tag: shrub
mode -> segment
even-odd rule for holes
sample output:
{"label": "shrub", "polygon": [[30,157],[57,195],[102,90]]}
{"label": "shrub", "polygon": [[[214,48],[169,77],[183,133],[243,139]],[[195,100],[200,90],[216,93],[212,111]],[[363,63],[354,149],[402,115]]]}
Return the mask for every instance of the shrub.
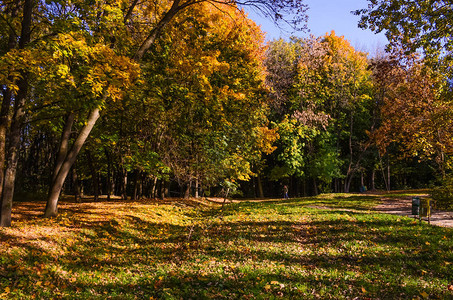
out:
{"label": "shrub", "polygon": [[441,182],[441,186],[440,186],[433,188],[431,192],[433,200],[435,200],[436,204],[436,208],[441,209],[453,209],[453,175],[447,175]]}

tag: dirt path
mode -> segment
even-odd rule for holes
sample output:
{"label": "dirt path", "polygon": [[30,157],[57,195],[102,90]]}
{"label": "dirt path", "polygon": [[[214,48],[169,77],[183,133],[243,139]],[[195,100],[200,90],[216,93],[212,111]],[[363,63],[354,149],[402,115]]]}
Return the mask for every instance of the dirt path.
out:
{"label": "dirt path", "polygon": [[[380,212],[404,216],[412,216],[412,199],[408,198],[396,199],[382,198],[382,203],[376,207],[376,210]],[[453,228],[453,212],[449,212],[443,211],[433,210],[430,220],[431,224],[436,226],[447,227]],[[427,220],[427,217],[422,219]]]}

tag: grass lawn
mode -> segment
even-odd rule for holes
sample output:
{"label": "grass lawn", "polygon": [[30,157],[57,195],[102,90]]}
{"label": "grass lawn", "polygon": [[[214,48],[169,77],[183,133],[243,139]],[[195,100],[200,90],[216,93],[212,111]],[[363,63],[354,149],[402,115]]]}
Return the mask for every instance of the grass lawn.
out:
{"label": "grass lawn", "polygon": [[374,213],[369,209],[378,203],[379,197],[371,195],[323,195],[311,198],[258,202],[246,202],[230,204],[222,211],[215,204],[195,205],[191,202],[109,202],[77,204],[66,202],[60,203],[60,216],[50,220],[32,216],[42,212],[44,204],[32,202],[15,203],[13,227],[0,229],[0,299],[106,299],[312,299],[453,299],[453,230],[418,223],[409,218]]}

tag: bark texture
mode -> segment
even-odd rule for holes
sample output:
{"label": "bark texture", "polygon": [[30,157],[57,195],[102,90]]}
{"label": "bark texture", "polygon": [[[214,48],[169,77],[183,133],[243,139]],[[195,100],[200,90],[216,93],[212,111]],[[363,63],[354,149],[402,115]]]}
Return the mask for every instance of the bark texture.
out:
{"label": "bark texture", "polygon": [[82,129],[71,148],[71,149],[67,154],[65,159],[55,179],[49,192],[48,198],[44,215],[46,217],[52,217],[57,215],[58,211],[57,206],[59,197],[65,180],[71,168],[75,161],[77,156],[100,115],[100,108],[96,108],[91,111],[86,124]]}

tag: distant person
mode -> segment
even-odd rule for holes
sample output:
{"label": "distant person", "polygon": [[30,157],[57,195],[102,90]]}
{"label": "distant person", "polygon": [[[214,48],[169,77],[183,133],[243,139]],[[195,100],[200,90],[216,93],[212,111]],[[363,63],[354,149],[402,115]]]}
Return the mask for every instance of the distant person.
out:
{"label": "distant person", "polygon": [[286,185],[284,185],[283,189],[284,199],[289,199],[288,192],[288,186]]}

